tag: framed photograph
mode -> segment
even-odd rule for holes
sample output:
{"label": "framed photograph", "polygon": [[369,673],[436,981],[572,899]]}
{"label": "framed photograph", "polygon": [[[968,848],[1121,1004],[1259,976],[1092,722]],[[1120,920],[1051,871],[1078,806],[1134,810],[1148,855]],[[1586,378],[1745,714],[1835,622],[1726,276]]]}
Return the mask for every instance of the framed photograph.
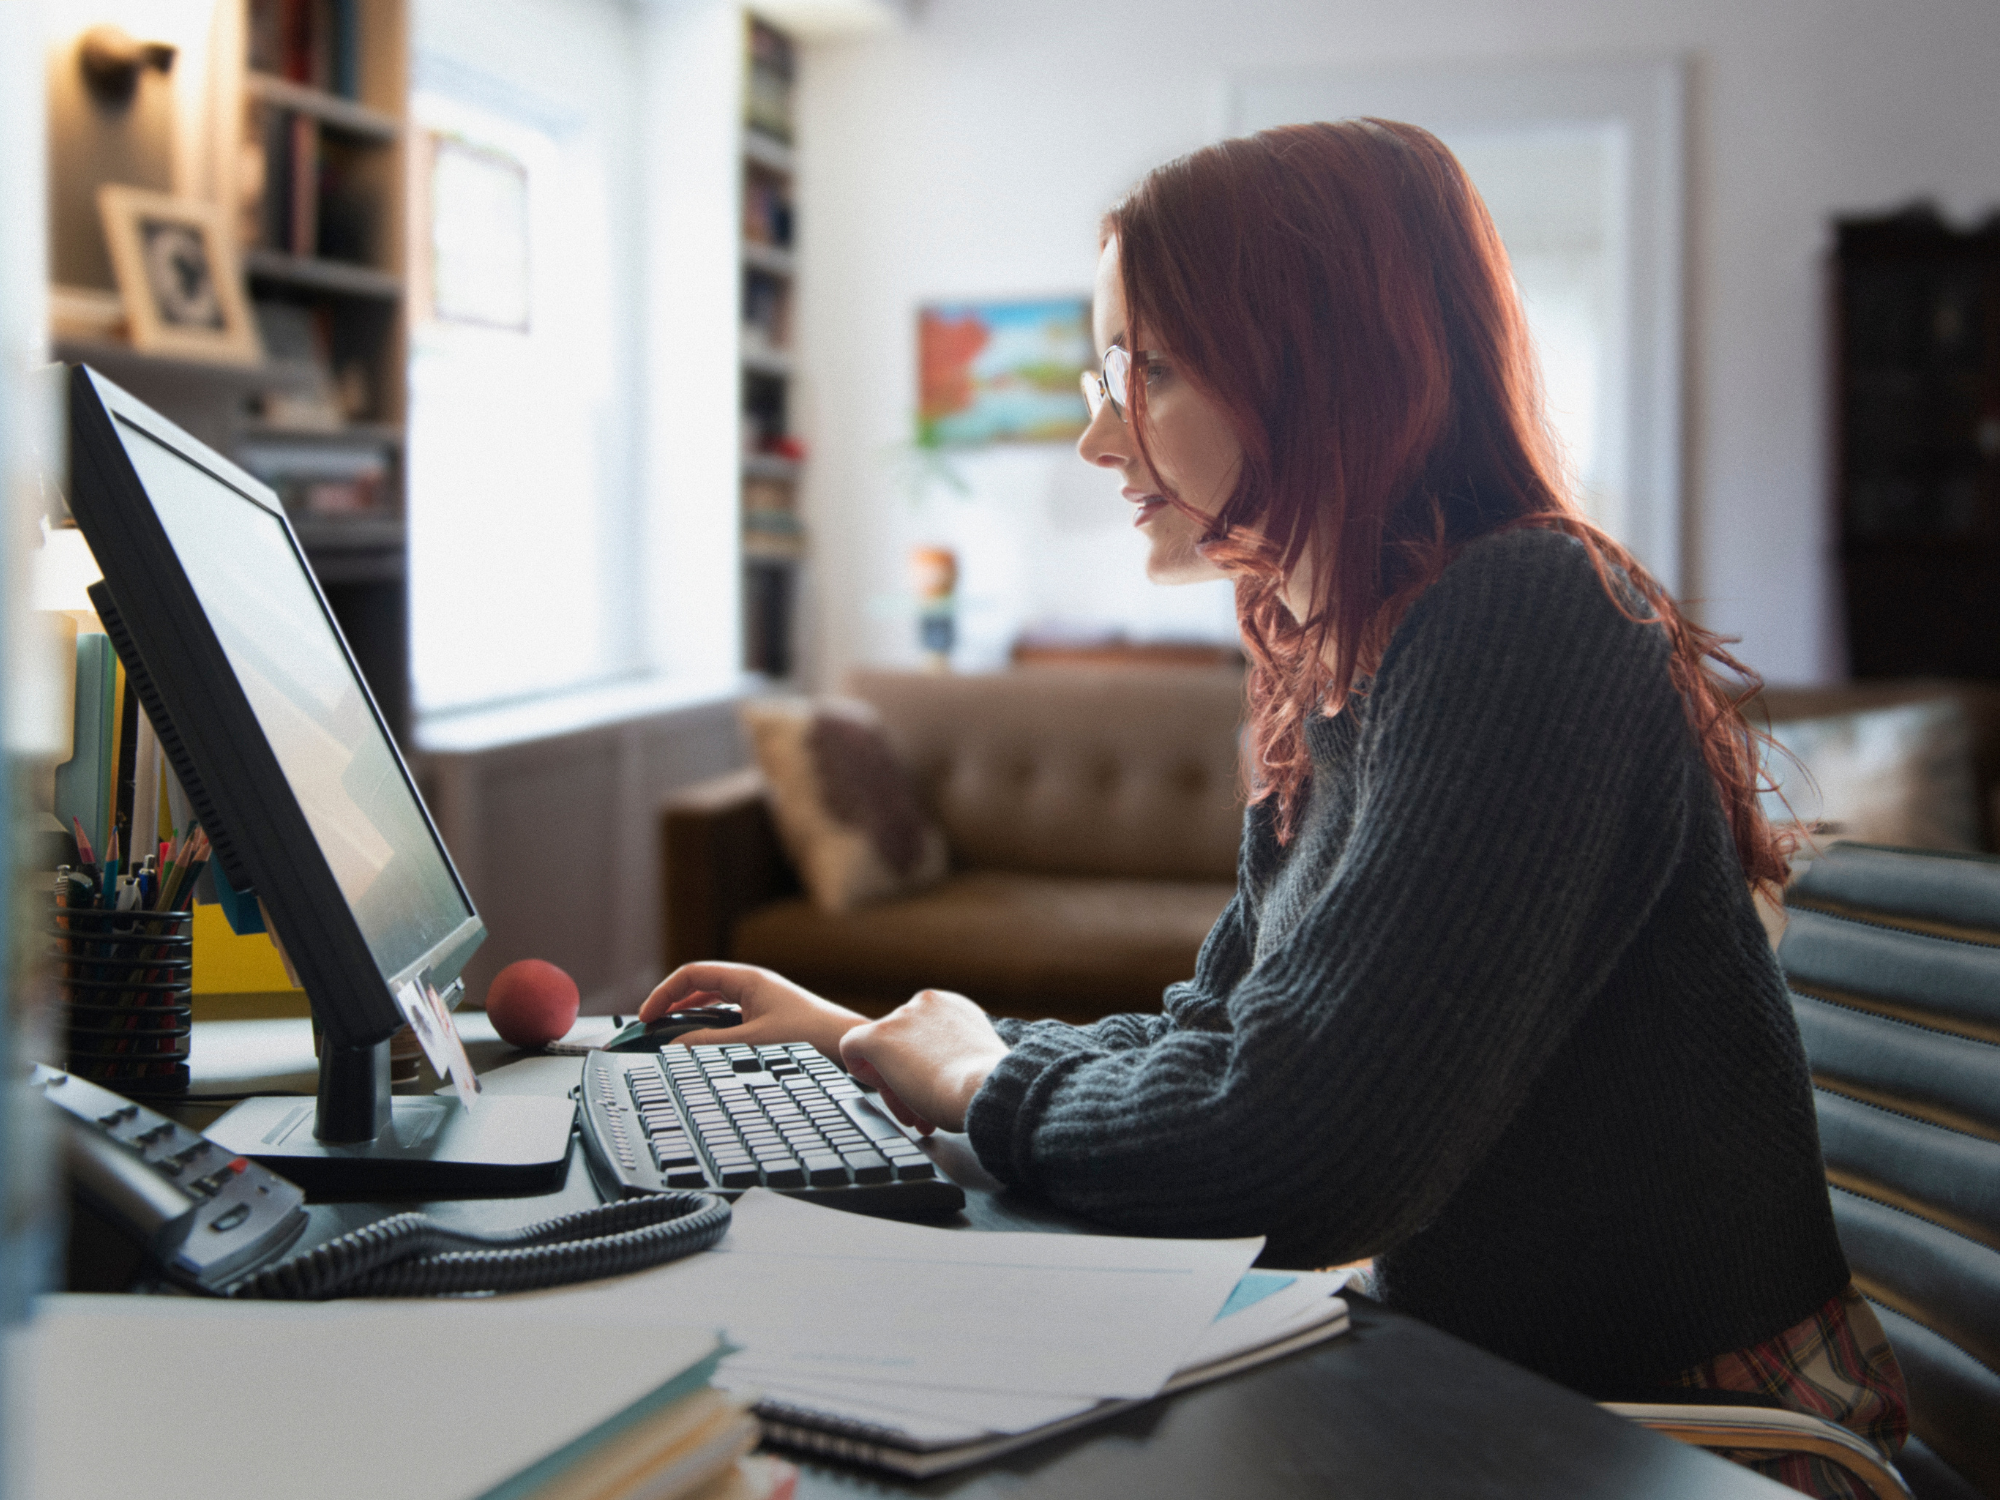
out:
{"label": "framed photograph", "polygon": [[99,189],[99,204],[111,258],[135,348],[145,352],[238,364],[259,364],[262,351],[223,213],[213,205],[118,184],[107,184]]}
{"label": "framed photograph", "polygon": [[1026,301],[932,304],[919,307],[918,320],[920,387],[917,434],[919,447],[961,447],[1006,442],[1071,442],[1081,435],[1089,420],[1078,377],[1094,362],[1087,297]]}

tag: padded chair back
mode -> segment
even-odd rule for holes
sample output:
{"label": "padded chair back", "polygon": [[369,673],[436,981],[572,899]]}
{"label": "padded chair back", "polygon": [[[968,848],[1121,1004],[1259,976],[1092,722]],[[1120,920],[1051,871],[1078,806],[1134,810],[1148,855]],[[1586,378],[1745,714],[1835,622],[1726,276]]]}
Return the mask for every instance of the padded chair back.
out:
{"label": "padded chair back", "polygon": [[1913,1436],[1897,1465],[1921,1500],[1983,1496],[2000,1500],[2000,858],[1837,842],[1787,892],[1788,926],[1779,951],[1813,1074],[1821,1139],[1840,1235],[1859,1287],[1876,1304],[1908,1380]]}

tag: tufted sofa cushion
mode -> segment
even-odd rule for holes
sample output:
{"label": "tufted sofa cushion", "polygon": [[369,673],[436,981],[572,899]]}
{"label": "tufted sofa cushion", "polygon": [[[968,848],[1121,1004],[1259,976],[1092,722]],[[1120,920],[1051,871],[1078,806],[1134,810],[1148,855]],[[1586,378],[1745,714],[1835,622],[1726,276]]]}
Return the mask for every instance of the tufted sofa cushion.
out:
{"label": "tufted sofa cushion", "polygon": [[1233,882],[1242,815],[1237,764],[1237,729],[1243,710],[1243,677],[1234,670],[1049,667],[962,676],[857,671],[847,682],[847,692],[874,705],[946,834],[954,869]]}

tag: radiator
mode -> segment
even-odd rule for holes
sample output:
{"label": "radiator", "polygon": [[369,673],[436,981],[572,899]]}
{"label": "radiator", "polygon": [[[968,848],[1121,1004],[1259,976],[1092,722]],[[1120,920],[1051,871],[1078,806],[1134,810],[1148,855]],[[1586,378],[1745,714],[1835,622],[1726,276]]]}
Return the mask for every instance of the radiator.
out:
{"label": "radiator", "polygon": [[601,695],[572,702],[420,722],[411,768],[489,934],[465,972],[468,1004],[481,1005],[492,976],[508,962],[534,956],[559,965],[577,979],[585,1013],[632,1012],[661,977],[662,905],[657,847],[660,803],[678,788],[746,764],[735,715],[736,694],[620,712]]}

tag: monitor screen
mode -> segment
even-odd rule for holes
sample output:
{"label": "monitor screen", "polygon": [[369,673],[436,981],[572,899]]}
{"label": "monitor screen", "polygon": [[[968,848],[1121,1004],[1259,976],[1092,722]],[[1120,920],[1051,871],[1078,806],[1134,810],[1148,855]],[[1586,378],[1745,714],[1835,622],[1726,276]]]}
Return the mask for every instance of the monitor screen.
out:
{"label": "monitor screen", "polygon": [[282,517],[116,413],[124,447],[241,688],[385,981],[408,974],[474,915],[319,597]]}

